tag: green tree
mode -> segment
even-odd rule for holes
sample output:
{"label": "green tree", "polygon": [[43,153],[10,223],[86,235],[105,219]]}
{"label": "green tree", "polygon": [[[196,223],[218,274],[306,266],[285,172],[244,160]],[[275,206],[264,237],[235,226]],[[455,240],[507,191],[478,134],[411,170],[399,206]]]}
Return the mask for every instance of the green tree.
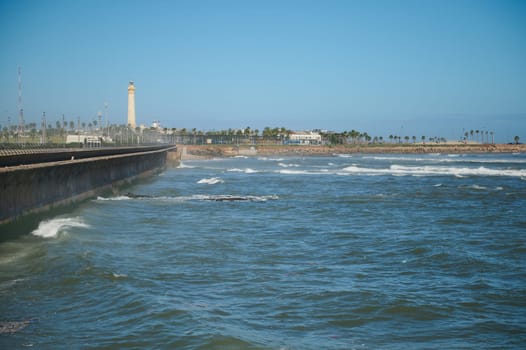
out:
{"label": "green tree", "polygon": [[514,138],[515,144],[518,144],[520,139],[519,136],[515,136]]}

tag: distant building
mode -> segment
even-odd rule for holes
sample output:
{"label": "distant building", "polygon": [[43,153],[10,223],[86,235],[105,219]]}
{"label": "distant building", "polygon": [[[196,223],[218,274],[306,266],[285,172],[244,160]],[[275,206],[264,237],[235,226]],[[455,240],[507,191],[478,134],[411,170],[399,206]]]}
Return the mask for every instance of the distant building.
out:
{"label": "distant building", "polygon": [[300,132],[292,132],[289,136],[289,143],[294,144],[321,144],[321,136],[319,133],[310,131],[302,131]]}
{"label": "distant building", "polygon": [[[79,143],[84,145],[87,147],[101,147],[102,145],[102,138],[98,136],[90,135],[67,135],[66,139],[66,143],[68,144],[75,143]],[[108,142],[108,139],[104,141]]]}

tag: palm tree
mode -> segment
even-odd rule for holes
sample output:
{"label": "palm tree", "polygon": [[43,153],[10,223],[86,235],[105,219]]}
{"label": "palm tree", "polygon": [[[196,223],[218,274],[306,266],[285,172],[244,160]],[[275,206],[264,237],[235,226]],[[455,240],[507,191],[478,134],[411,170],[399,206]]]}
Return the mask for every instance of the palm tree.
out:
{"label": "palm tree", "polygon": [[470,130],[470,133],[472,141],[473,141],[474,130]]}
{"label": "palm tree", "polygon": [[492,138],[492,144],[494,144],[494,132],[492,131],[491,130],[490,134]]}
{"label": "palm tree", "polygon": [[515,144],[518,144],[519,142],[519,138],[520,140],[519,136],[515,136],[514,138]]}
{"label": "palm tree", "polygon": [[479,130],[474,131],[476,132],[476,141],[479,142],[478,140],[478,136],[480,132]]}
{"label": "palm tree", "polygon": [[33,142],[34,142],[37,132],[36,128],[32,128],[30,131],[30,136]]}

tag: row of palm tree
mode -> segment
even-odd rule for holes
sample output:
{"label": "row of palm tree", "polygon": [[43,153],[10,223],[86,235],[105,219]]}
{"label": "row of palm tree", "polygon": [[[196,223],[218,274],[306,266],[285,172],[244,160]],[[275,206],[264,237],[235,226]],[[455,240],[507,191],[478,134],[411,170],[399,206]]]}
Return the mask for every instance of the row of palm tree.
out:
{"label": "row of palm tree", "polygon": [[[479,142],[479,133],[481,137],[480,143],[485,143],[489,144],[489,136],[491,136],[491,144],[494,144],[494,133],[493,131],[475,130],[471,129],[473,130],[467,131],[464,134],[464,140],[468,142],[471,138],[471,141]],[[485,141],[484,139],[484,135],[486,139]]]}
{"label": "row of palm tree", "polygon": [[[209,142],[234,144],[239,143],[252,143],[263,142],[284,143],[293,131],[284,127],[265,127],[261,133],[259,129],[253,129],[249,126],[244,128],[207,131],[183,128],[166,128],[162,129],[156,128],[143,129],[139,128],[132,129],[125,125],[112,125],[100,128],[97,120],[82,123],[79,118],[76,123],[71,121],[64,120],[55,122],[55,127],[49,123],[46,128],[33,122],[26,125],[24,133],[20,133],[17,126],[5,127],[0,127],[0,141],[8,142],[16,142],[23,138],[29,138],[32,142],[41,137],[45,128],[47,138],[63,140],[67,134],[95,133],[115,139],[120,140],[126,139],[126,134],[128,139],[143,139],[146,134],[151,140],[158,136],[164,140],[168,138],[175,143],[186,143],[201,144]],[[418,140],[422,143],[446,143],[446,138],[435,136],[403,136],[390,134],[386,139],[382,136],[371,136],[366,132],[361,132],[353,129],[349,131],[333,132],[313,130],[321,134],[324,143],[333,144],[363,144],[367,143],[380,144],[387,142],[394,144],[416,144]],[[494,143],[494,131],[469,130],[464,133],[464,142],[471,141],[478,142],[485,143]],[[513,140],[518,143],[518,139]]]}

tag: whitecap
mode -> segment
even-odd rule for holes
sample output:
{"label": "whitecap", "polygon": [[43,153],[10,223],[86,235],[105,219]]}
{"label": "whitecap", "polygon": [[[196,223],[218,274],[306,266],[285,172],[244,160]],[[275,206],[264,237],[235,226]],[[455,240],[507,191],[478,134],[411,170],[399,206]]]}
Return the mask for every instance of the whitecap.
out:
{"label": "whitecap", "polygon": [[182,160],[177,168],[186,168],[191,169],[196,167],[194,166],[188,165],[184,163],[183,164]]}
{"label": "whitecap", "polygon": [[495,169],[483,167],[475,168],[435,166],[405,166],[394,164],[387,168],[362,168],[354,165],[344,168],[343,171],[355,174],[364,174],[373,175],[377,174],[404,175],[420,175],[424,176],[451,175],[458,177],[473,176],[496,176],[519,177],[526,176],[526,170],[499,169]]}
{"label": "whitecap", "polygon": [[285,169],[277,171],[278,173],[288,175],[308,175],[315,174],[317,173],[301,170],[294,170],[288,169]]}
{"label": "whitecap", "polygon": [[286,164],[281,162],[277,164],[279,165],[278,166],[286,168],[291,167],[298,167],[301,165],[292,163]]}
{"label": "whitecap", "polygon": [[207,184],[211,185],[219,183],[224,183],[224,180],[220,178],[216,177],[211,177],[213,178],[204,178],[196,182],[199,184]]}
{"label": "whitecap", "polygon": [[433,187],[440,187],[443,185],[440,183],[433,185]]}
{"label": "whitecap", "polygon": [[280,198],[276,195],[257,196],[251,195],[233,195],[228,194],[224,195],[194,195],[188,198],[191,200],[215,201],[218,202],[231,202],[238,201],[263,202],[269,200],[276,200]]}
{"label": "whitecap", "polygon": [[240,169],[238,168],[227,169],[228,172],[242,172],[248,174],[255,173],[260,172],[251,168]]}
{"label": "whitecap", "polygon": [[499,186],[495,187],[496,192],[497,191],[499,191],[503,190],[503,187],[502,186]]}
{"label": "whitecap", "polygon": [[115,278],[125,278],[129,276],[126,274],[120,274],[113,272],[112,275]]}
{"label": "whitecap", "polygon": [[101,201],[116,201],[127,200],[131,199],[131,198],[127,196],[121,195],[122,196],[110,197],[104,197],[98,196],[96,200]]}
{"label": "whitecap", "polygon": [[84,228],[88,228],[89,226],[81,221],[81,219],[77,218],[57,218],[53,219],[40,222],[38,228],[31,233],[36,236],[47,238],[55,237],[61,232],[69,228],[79,227]]}

